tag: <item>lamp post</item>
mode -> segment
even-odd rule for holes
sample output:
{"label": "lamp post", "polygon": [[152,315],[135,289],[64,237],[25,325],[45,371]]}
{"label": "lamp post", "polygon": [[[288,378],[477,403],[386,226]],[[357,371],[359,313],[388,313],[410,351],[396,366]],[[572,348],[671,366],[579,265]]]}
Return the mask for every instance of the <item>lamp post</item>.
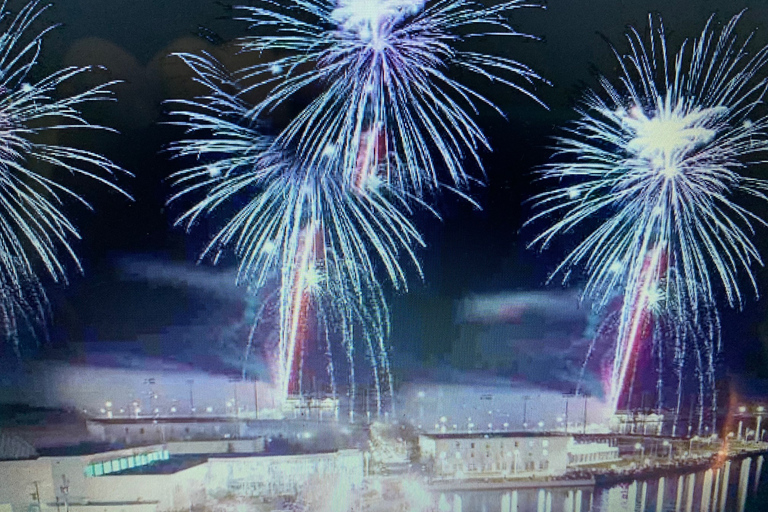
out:
{"label": "lamp post", "polygon": [[529,399],[530,401],[531,396],[526,395],[524,396],[523,397],[524,401],[523,414],[523,426],[524,430],[527,430],[528,425],[527,420],[527,406]]}
{"label": "lamp post", "polygon": [[[736,437],[738,441],[742,440],[743,426],[743,419],[744,418],[740,417],[738,425],[737,435]],[[741,405],[738,409],[740,416],[743,416],[746,411],[746,407]]]}
{"label": "lamp post", "polygon": [[634,447],[636,451],[640,450],[641,451],[641,455],[640,460],[641,458],[641,465],[644,458],[644,444],[639,442],[637,442]]}
{"label": "lamp post", "polygon": [[668,448],[668,460],[671,461],[672,455],[672,445],[668,440],[664,440],[662,444],[664,446]]}

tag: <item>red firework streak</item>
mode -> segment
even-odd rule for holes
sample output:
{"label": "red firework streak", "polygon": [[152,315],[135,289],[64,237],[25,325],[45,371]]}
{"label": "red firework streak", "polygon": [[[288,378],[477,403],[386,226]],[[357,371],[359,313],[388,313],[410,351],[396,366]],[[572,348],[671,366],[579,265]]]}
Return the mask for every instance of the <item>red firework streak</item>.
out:
{"label": "red firework streak", "polygon": [[361,142],[358,147],[358,151],[352,181],[354,188],[357,192],[363,191],[368,180],[374,176],[379,176],[381,172],[380,165],[384,160],[387,152],[385,135],[382,129],[381,123],[375,123],[371,128],[364,130],[361,134]]}
{"label": "red firework streak", "polygon": [[629,384],[626,377],[631,368],[635,367],[641,357],[642,341],[650,338],[652,326],[651,294],[666,272],[668,263],[668,255],[663,246],[655,245],[646,254],[630,302],[625,299],[622,308],[632,307],[627,325],[623,325],[625,316],[623,310],[618,335],[622,338],[618,341],[624,348],[619,367],[612,380],[612,389],[611,404],[613,412],[617,410],[620,398],[629,394]]}
{"label": "red firework streak", "polygon": [[[290,327],[284,371],[288,371],[285,394],[295,394],[299,393],[302,361],[302,355],[309,339],[312,277],[309,273],[316,272],[317,264],[324,259],[324,244],[322,232],[314,222],[302,228],[294,261],[293,287],[291,294]],[[364,192],[366,184],[371,177],[380,175],[380,165],[386,154],[386,141],[379,122],[371,128],[363,131],[352,176],[352,184],[357,193]]]}
{"label": "red firework streak", "polygon": [[300,389],[301,368],[302,364],[301,358],[308,340],[310,327],[309,323],[312,280],[317,278],[311,274],[316,272],[317,261],[322,261],[323,255],[323,243],[321,231],[317,227],[314,221],[301,229],[297,251],[294,260],[294,274],[292,282],[290,320],[290,334],[288,338],[287,359],[285,368],[288,372],[285,392],[296,395]]}

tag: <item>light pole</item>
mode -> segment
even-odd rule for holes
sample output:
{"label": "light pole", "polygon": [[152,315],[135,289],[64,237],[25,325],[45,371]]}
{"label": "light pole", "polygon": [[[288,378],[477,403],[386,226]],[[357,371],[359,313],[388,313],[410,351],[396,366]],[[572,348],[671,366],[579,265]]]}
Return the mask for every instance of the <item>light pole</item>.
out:
{"label": "light pole", "polygon": [[523,416],[523,426],[524,430],[527,430],[528,425],[527,420],[527,404],[531,397],[531,396],[527,395],[523,396],[524,401]]}
{"label": "light pole", "polygon": [[737,433],[737,440],[742,440],[743,424],[743,417],[742,417],[746,411],[746,407],[741,405],[738,409],[740,416]]}
{"label": "light pole", "polygon": [[664,446],[668,448],[668,460],[671,461],[672,455],[672,445],[668,440],[664,440],[662,444]]}

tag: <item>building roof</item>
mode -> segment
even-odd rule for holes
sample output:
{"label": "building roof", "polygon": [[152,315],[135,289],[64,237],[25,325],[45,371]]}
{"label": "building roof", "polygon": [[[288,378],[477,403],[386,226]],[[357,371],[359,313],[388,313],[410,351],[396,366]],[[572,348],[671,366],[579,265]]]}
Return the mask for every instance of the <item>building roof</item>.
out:
{"label": "building roof", "polygon": [[126,445],[122,443],[96,442],[83,442],[78,444],[40,448],[38,450],[40,455],[54,457],[59,456],[74,456],[91,455],[111,452],[129,449],[130,450],[140,450],[154,447],[158,449],[163,446],[157,443],[150,443],[142,445]]}
{"label": "building roof", "polygon": [[0,431],[0,460],[11,460],[32,459],[37,457],[38,453],[32,445],[22,438],[18,436]]}
{"label": "building roof", "polygon": [[107,425],[158,424],[166,424],[203,423],[242,423],[246,420],[232,417],[222,417],[218,416],[214,417],[191,417],[161,416],[163,417],[115,418],[88,418],[87,422]]}
{"label": "building roof", "polygon": [[482,432],[470,433],[466,432],[446,433],[425,433],[420,435],[436,439],[476,439],[499,438],[513,438],[522,437],[526,438],[553,437],[572,437],[572,434],[566,434],[562,432],[518,431],[520,432]]}
{"label": "building roof", "polygon": [[114,471],[104,476],[127,475],[148,475],[171,474],[203,464],[207,461],[209,457],[205,455],[172,455],[168,460],[156,461],[147,465],[130,468],[118,471]]}

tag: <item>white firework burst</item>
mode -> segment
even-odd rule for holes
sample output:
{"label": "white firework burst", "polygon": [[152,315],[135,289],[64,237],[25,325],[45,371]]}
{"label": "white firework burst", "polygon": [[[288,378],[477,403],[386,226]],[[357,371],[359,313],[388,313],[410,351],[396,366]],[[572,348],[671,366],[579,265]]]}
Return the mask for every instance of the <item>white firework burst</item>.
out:
{"label": "white firework burst", "polygon": [[113,174],[122,170],[111,161],[96,153],[68,146],[46,143],[41,134],[79,128],[106,129],[86,122],[77,108],[85,102],[113,99],[110,88],[115,82],[105,83],[71,96],[59,97],[57,90],[62,84],[93,69],[89,67],[67,67],[37,81],[31,79],[38,60],[43,37],[51,27],[34,34],[31,28],[47,7],[35,0],[28,3],[15,15],[7,11],[5,1],[0,7],[0,21],[6,27],[0,38],[0,324],[7,337],[18,343],[18,319],[23,319],[34,334],[47,319],[47,302],[38,267],[42,267],[48,276],[58,282],[66,282],[66,263],[73,263],[81,269],[71,241],[80,235],[62,207],[68,198],[87,205],[84,199],[66,185],[61,175],[85,176],[125,194],[111,179]]}

